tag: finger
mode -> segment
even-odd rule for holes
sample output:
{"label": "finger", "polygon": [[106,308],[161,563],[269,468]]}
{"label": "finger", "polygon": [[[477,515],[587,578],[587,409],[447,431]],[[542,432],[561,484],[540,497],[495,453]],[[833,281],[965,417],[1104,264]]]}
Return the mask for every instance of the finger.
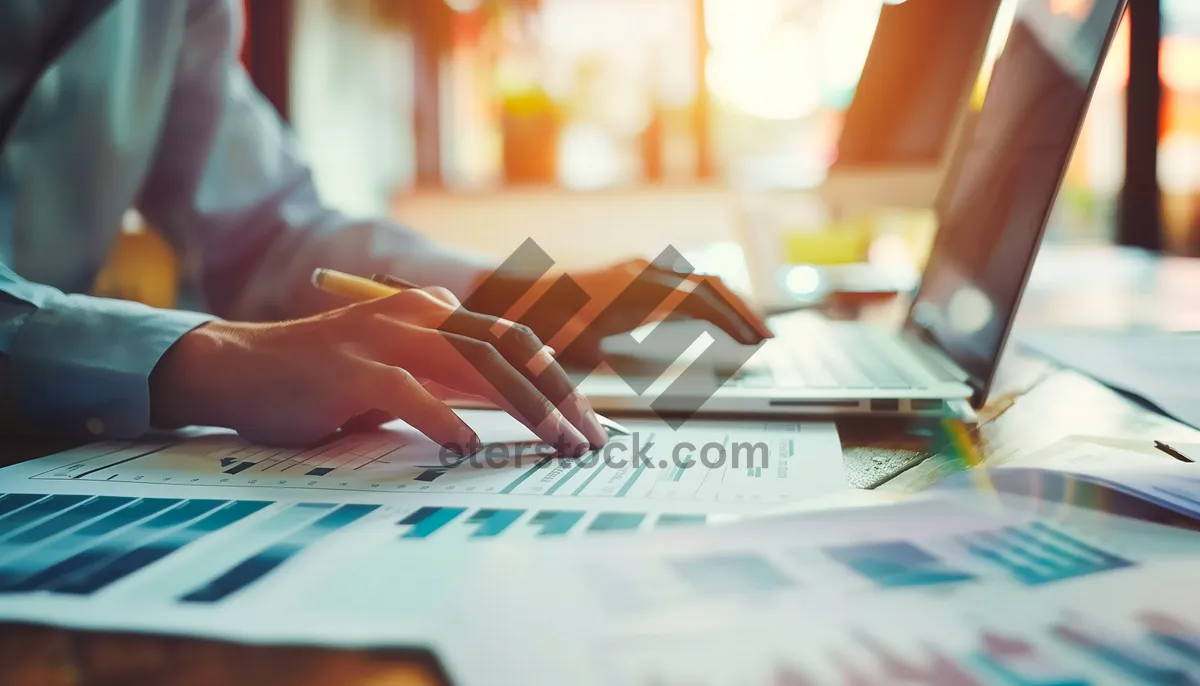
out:
{"label": "finger", "polygon": [[370,431],[378,428],[396,419],[397,418],[389,413],[378,410],[369,410],[353,417],[348,420],[342,425],[341,429],[346,432],[357,432]]}
{"label": "finger", "polygon": [[442,287],[434,286],[419,289],[429,294],[438,300],[452,307],[459,308],[461,304],[457,297],[449,290]]}
{"label": "finger", "polygon": [[441,330],[491,344],[511,366],[556,407],[574,427],[581,431],[593,448],[603,447],[608,437],[586,398],[576,390],[575,385],[555,359],[552,350],[545,346],[531,329],[520,324],[460,309],[443,324]]}
{"label": "finger", "polygon": [[762,339],[775,337],[767,326],[764,320],[739,296],[732,291],[719,277],[688,272],[683,272],[656,264],[648,263],[645,269],[649,272],[708,284],[714,291],[719,300],[735,312],[739,320],[749,325],[752,330]]}
{"label": "finger", "polygon": [[711,322],[743,344],[752,345],[760,343],[764,337],[752,328],[749,324],[730,304],[708,277],[680,278],[681,275],[647,272],[646,281],[659,289],[672,289],[672,293],[663,298],[663,304],[655,314],[660,318],[672,313],[677,313]]}
{"label": "finger", "polygon": [[425,387],[428,392],[451,408],[482,408],[499,409],[493,402],[484,397],[460,392],[430,380],[421,380],[421,384]]}
{"label": "finger", "polygon": [[403,322],[394,322],[397,334],[387,337],[394,341],[402,341],[401,345],[391,344],[391,351],[379,350],[381,355],[391,354],[396,364],[423,378],[431,380],[460,393],[484,397],[514,416],[545,442],[556,447],[564,455],[578,455],[590,448],[590,442],[541,391],[519,372],[490,344],[462,335],[425,328]]}
{"label": "finger", "polygon": [[479,450],[480,438],[458,415],[431,394],[406,370],[369,360],[363,359],[358,373],[357,390],[363,403],[368,407],[376,408],[403,420],[444,448],[462,458]]}

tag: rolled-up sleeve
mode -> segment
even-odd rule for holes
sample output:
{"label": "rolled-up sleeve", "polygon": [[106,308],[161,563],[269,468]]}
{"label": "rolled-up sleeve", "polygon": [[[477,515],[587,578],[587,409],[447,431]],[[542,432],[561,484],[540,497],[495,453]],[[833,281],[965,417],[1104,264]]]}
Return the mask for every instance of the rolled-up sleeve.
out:
{"label": "rolled-up sleeve", "polygon": [[160,358],[181,336],[212,319],[211,315],[155,309],[129,302],[62,293],[56,289],[24,281],[0,263],[0,353],[4,360],[3,376],[8,392],[5,400],[13,406],[5,413],[9,431],[49,432],[60,436],[101,437],[113,439],[133,439],[150,429],[149,375]]}
{"label": "rolled-up sleeve", "polygon": [[402,226],[386,220],[356,220],[324,206],[289,129],[253,85],[238,60],[241,31],[241,3],[234,0],[191,0],[186,36],[160,146],[139,200],[139,210],[189,256],[190,280],[199,286],[208,308],[225,318],[255,320],[292,318],[325,310],[342,303],[310,286],[313,268],[328,267],[366,276],[386,271],[423,285],[442,285],[462,296],[490,265],[487,261],[448,250]]}

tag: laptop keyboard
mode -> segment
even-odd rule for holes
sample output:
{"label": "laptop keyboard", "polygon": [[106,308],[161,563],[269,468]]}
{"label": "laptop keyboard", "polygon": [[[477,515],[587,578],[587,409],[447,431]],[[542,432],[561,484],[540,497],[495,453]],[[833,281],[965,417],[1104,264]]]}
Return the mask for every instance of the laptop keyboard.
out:
{"label": "laptop keyboard", "polygon": [[790,351],[776,341],[767,342],[751,365],[747,365],[732,381],[738,386],[754,388],[761,387],[862,390],[867,389],[884,389],[891,390],[923,388],[929,384],[913,376],[893,359],[889,343],[858,330],[839,327],[831,327]]}

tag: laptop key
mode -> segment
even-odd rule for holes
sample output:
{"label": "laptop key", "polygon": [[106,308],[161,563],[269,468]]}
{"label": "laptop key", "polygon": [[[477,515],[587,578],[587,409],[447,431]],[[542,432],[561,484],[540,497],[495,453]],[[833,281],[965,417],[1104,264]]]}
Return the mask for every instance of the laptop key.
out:
{"label": "laptop key", "polygon": [[839,386],[849,389],[867,389],[875,387],[874,383],[856,367],[852,360],[839,350],[825,350],[823,356],[822,361],[837,380]]}
{"label": "laptop key", "polygon": [[[923,388],[929,385],[917,379],[894,358],[894,349],[887,345],[880,339],[873,336],[853,336],[858,342],[854,344],[860,347],[856,358],[873,366],[868,374],[882,382],[886,380],[889,385],[881,385],[880,388]],[[898,386],[890,384],[903,384]]]}

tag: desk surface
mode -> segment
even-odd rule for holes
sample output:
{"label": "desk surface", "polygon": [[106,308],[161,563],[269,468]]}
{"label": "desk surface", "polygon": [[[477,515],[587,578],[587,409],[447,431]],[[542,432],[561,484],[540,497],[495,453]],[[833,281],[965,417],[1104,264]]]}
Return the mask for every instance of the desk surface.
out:
{"label": "desk surface", "polygon": [[[439,684],[437,677],[410,654],[253,647],[171,637],[119,636],[0,624],[0,683],[16,686],[52,684],[261,685],[286,684],[356,686]],[[1200,329],[1200,260],[1156,259],[1114,250],[1049,251],[1035,273],[1019,319],[1018,328],[1052,327]],[[1001,366],[995,389],[971,436],[985,462],[994,464],[1039,449],[1074,433],[1133,438],[1200,441],[1199,432],[1157,414],[1087,378],[1030,357],[1011,346]],[[930,455],[925,441],[903,422],[855,421],[838,424],[853,485],[906,492],[924,489],[962,466],[949,456]],[[905,469],[892,478],[898,464]],[[874,312],[884,318],[894,313]]]}

